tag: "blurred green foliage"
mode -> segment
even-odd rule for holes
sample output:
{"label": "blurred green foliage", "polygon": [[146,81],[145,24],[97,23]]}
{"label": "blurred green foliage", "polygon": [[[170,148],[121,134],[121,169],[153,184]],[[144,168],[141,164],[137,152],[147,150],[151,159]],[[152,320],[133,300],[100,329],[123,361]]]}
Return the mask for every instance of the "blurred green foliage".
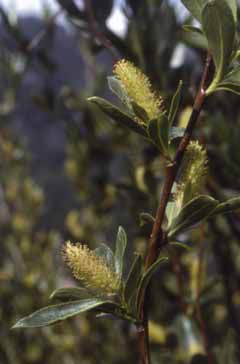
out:
{"label": "blurred green foliage", "polygon": [[[49,294],[57,287],[74,285],[60,258],[61,244],[66,239],[85,242],[93,248],[100,242],[113,241],[118,225],[123,225],[129,235],[128,257],[135,251],[144,254],[151,227],[147,224],[140,227],[139,215],[143,212],[155,213],[163,180],[161,160],[156,149],[108,120],[99,110],[85,101],[87,96],[106,93],[106,75],[111,73],[112,55],[93,37],[89,14],[78,8],[72,0],[58,0],[59,5],[65,9],[64,18],[77,40],[86,70],[86,84],[78,89],[67,84],[49,94],[49,90],[43,90],[34,100],[43,114],[64,122],[66,138],[64,168],[66,177],[74,193],[74,199],[66,208],[65,218],[58,222],[59,229],[48,227],[46,193],[32,174],[34,161],[22,135],[17,134],[13,121],[15,115],[22,112],[18,102],[19,92],[27,70],[38,62],[44,73],[54,72],[51,61],[51,49],[39,43],[31,50],[28,46],[32,39],[28,39],[12,15],[1,12],[3,31],[10,41],[1,36],[0,67],[1,71],[0,128],[0,231],[1,235],[0,274],[0,318],[0,362],[5,364],[57,363],[137,363],[136,337],[134,328],[122,322],[95,318],[88,314],[48,328],[13,333],[10,328],[17,319],[48,303]],[[149,303],[151,314],[150,337],[154,363],[206,363],[203,329],[196,304],[200,305],[209,344],[217,363],[236,363],[240,361],[238,345],[240,338],[240,242],[239,212],[211,219],[204,227],[181,237],[187,242],[191,250],[184,250],[180,247],[171,247],[174,258],[172,264],[163,267],[154,280]],[[118,57],[130,59],[150,77],[155,89],[159,90],[168,106],[181,78],[183,82],[181,109],[177,117],[179,126],[184,126],[198,83],[205,54],[204,45],[199,37],[188,37],[173,6],[166,1],[154,0],[128,1],[123,6],[128,23],[125,36],[121,38],[108,28],[105,22],[112,8],[112,1],[93,1],[93,10],[96,16],[98,32],[109,38]],[[195,135],[207,148],[209,159],[209,172],[207,188],[213,197],[223,200],[240,193],[240,110],[238,97],[219,92],[208,101]],[[52,35],[52,30],[58,27],[47,15],[42,27],[47,29],[42,38],[46,44]],[[183,58],[176,67],[172,66],[183,46]],[[201,275],[201,288],[199,292],[199,275]],[[191,24],[191,19],[187,17],[186,22]]]}

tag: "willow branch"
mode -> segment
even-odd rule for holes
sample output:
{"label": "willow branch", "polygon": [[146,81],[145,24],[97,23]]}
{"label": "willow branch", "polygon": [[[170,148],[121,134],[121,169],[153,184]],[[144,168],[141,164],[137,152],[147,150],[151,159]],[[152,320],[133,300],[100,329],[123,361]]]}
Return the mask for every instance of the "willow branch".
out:
{"label": "willow branch", "polygon": [[149,248],[145,263],[145,267],[146,269],[151,266],[156,259],[161,248],[165,245],[166,241],[165,237],[163,233],[162,226],[166,208],[170,195],[172,188],[174,182],[180,167],[184,154],[189,143],[194,129],[206,98],[206,88],[211,60],[210,54],[208,54],[206,60],[204,69],[199,89],[196,96],[194,103],[192,112],[183,137],[180,143],[175,156],[173,163],[167,167],[166,174],[165,182],[163,188],[162,195],[159,206],[157,211],[156,216],[151,235],[150,234]]}
{"label": "willow branch", "polygon": [[[181,140],[174,159],[171,165],[167,167],[165,182],[163,188],[162,194],[150,237],[148,251],[145,261],[145,269],[147,269],[154,263],[158,256],[161,249],[167,244],[167,240],[162,228],[164,218],[167,205],[173,185],[180,167],[184,154],[189,143],[194,129],[206,98],[206,91],[210,65],[211,61],[211,57],[208,52],[200,84],[194,103],[192,112],[183,137]],[[142,323],[141,330],[138,331],[138,339],[141,364],[149,364],[150,362],[148,331],[148,309],[146,303],[146,298],[147,292],[143,292],[141,299],[141,319]]]}

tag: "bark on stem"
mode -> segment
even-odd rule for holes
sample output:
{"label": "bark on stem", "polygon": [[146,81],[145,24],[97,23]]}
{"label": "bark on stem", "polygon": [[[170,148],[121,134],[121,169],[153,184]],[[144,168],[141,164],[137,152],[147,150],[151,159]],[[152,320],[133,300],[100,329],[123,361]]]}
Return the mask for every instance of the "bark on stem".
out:
{"label": "bark on stem", "polygon": [[[154,263],[158,256],[160,251],[167,242],[166,238],[162,229],[162,225],[165,214],[166,207],[171,193],[172,187],[180,167],[184,154],[189,143],[195,126],[204,103],[206,96],[205,92],[207,84],[211,59],[209,52],[206,59],[205,65],[200,84],[194,103],[192,112],[183,137],[177,150],[174,160],[171,165],[167,167],[165,182],[163,187],[162,194],[150,237],[148,251],[145,261],[145,269],[147,269]],[[141,301],[141,319],[142,323],[141,330],[138,330],[138,340],[140,356],[140,364],[150,364],[149,342],[148,337],[148,309],[146,299],[146,292],[144,292]]]}

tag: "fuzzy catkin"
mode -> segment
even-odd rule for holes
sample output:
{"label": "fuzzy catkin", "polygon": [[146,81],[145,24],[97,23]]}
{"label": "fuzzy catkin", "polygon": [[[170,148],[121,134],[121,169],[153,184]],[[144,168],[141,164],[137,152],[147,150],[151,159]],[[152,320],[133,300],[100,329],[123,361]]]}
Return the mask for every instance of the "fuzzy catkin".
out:
{"label": "fuzzy catkin", "polygon": [[192,198],[200,194],[201,190],[205,184],[207,172],[207,162],[208,164],[207,154],[206,150],[200,145],[198,141],[191,141],[189,144],[185,153],[180,172],[178,178],[177,186],[177,190],[175,194],[175,200],[179,200],[181,203],[185,194],[188,194],[189,198]]}
{"label": "fuzzy catkin", "polygon": [[124,60],[120,60],[115,66],[113,72],[116,76],[121,82],[129,98],[143,108],[148,115],[149,119],[153,119],[158,117],[163,111],[163,101],[161,97],[156,95],[152,90],[151,84],[147,76],[142,73],[141,70],[134,66],[131,62]]}
{"label": "fuzzy catkin", "polygon": [[64,260],[72,271],[74,277],[82,282],[85,287],[97,294],[102,295],[108,295],[116,293],[119,287],[119,279],[117,275],[112,271],[103,257],[99,257],[94,251],[89,249],[86,245],[80,244],[73,245],[69,240],[65,244],[62,250],[62,255]]}

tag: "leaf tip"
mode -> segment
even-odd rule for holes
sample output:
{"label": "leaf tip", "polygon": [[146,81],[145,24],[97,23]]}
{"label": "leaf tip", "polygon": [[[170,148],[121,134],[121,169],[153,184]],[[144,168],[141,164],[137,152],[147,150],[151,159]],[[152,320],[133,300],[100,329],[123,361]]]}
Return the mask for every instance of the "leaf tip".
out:
{"label": "leaf tip", "polygon": [[11,330],[12,330],[24,327],[23,323],[22,325],[22,320],[21,319],[17,321],[11,328]]}
{"label": "leaf tip", "polygon": [[96,97],[94,96],[90,97],[89,96],[86,100],[89,102],[96,102]]}

